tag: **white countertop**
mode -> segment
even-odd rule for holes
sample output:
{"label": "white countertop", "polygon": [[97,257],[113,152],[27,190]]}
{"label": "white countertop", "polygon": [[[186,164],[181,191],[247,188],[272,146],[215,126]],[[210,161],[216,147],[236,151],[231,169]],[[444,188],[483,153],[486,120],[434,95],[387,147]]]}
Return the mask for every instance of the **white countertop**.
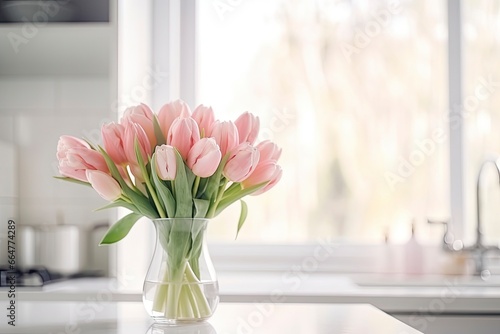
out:
{"label": "white countertop", "polygon": [[[425,284],[418,286],[386,286],[367,276],[363,284],[357,285],[354,280],[363,282],[363,278],[353,280],[349,276],[317,273],[299,276],[293,276],[270,272],[254,273],[226,273],[219,273],[220,296],[222,302],[272,302],[272,295],[281,297],[280,303],[367,303],[389,313],[427,312],[432,313],[500,314],[500,286],[471,286],[462,284],[459,280],[452,278],[444,279],[442,286]],[[115,280],[102,278],[98,279],[79,279],[50,284],[40,289],[17,288],[17,300],[22,301],[84,301],[88,299],[118,301],[142,301],[142,292],[138,289],[129,290],[119,287]],[[0,303],[7,300],[6,293],[0,291]],[[372,285],[365,282],[376,282]]]}
{"label": "white countertop", "polygon": [[417,334],[421,333],[370,305],[362,304],[351,305],[333,304],[287,304],[221,303],[213,316],[208,322],[187,326],[170,327],[154,325],[145,311],[141,302],[37,302],[31,301],[18,304],[16,327],[8,326],[4,319],[0,324],[0,333],[28,333],[32,334],[43,333],[116,334],[261,334],[291,333],[298,334],[327,334],[338,333],[361,334]]}

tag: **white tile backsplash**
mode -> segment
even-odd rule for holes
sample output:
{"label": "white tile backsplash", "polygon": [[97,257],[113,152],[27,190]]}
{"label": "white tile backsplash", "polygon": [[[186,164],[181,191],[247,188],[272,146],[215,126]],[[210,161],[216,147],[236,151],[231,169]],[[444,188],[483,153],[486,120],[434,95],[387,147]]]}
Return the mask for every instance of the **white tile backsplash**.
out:
{"label": "white tile backsplash", "polygon": [[95,114],[107,113],[110,109],[111,111],[109,94],[110,90],[108,78],[103,77],[91,78],[61,78],[58,83],[58,88],[60,95],[58,101],[58,108],[63,113],[78,113],[84,110],[86,114],[90,113]]}
{"label": "white tile backsplash", "polygon": [[62,223],[86,226],[95,222],[108,220],[109,212],[94,212],[93,210],[106,204],[93,189],[55,179],[52,176],[58,175],[56,154],[57,142],[60,136],[65,134],[97,140],[100,136],[100,123],[110,120],[109,84],[107,78],[99,77],[4,78],[0,79],[0,123],[1,139],[9,139],[17,146],[19,220],[24,224],[34,225]]}
{"label": "white tile backsplash", "polygon": [[51,78],[37,77],[2,77],[0,80],[0,108],[1,112],[14,112],[18,109],[37,111],[43,110],[44,113],[54,111],[56,98],[55,89],[55,80]]}
{"label": "white tile backsplash", "polygon": [[53,225],[57,224],[76,225],[85,228],[89,227],[97,223],[107,221],[109,217],[109,211],[103,210],[95,211],[106,204],[96,193],[94,198],[73,198],[69,199],[63,198],[24,198],[20,203],[20,222],[24,224],[35,225]]}

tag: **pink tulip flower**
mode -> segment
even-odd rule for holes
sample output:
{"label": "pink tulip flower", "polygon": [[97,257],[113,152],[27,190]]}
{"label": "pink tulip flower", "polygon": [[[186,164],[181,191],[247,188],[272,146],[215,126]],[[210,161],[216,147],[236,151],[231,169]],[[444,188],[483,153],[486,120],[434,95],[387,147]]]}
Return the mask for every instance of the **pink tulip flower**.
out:
{"label": "pink tulip flower", "polygon": [[170,128],[167,138],[167,144],[173,146],[177,149],[184,160],[186,160],[189,152],[193,145],[200,140],[200,132],[198,126],[196,122],[193,118],[189,117],[179,118],[175,119]]}
{"label": "pink tulip flower", "polygon": [[177,172],[176,163],[176,151],[174,147],[169,145],[160,145],[162,146],[157,146],[155,152],[155,156],[156,172],[159,178],[163,180],[174,180],[176,176],[176,170]]}
{"label": "pink tulip flower", "polygon": [[122,165],[126,164],[128,160],[124,148],[124,137],[125,127],[121,124],[112,122],[107,124],[103,124],[101,130],[103,141],[104,148],[105,150],[116,165]]}
{"label": "pink tulip flower", "polygon": [[124,145],[124,149],[128,162],[132,165],[138,165],[138,163],[135,151],[135,142],[137,138],[139,144],[139,148],[144,164],[148,162],[150,155],[151,157],[152,149],[149,140],[143,128],[139,124],[132,122],[127,122],[123,125],[125,126],[123,143]]}
{"label": "pink tulip flower", "polygon": [[57,155],[58,159],[64,158],[66,156],[66,152],[70,149],[79,147],[82,148],[90,148],[89,144],[83,140],[80,139],[72,136],[64,135],[62,136],[61,136],[58,142],[57,149]]}
{"label": "pink tulip flower", "polygon": [[281,155],[282,150],[274,143],[269,140],[267,140],[260,142],[257,146],[257,147],[260,153],[260,162],[268,161],[272,161],[277,162]]}
{"label": "pink tulip flower", "polygon": [[215,116],[212,108],[203,105],[199,105],[193,112],[192,117],[197,123],[199,127],[200,131],[203,135],[203,137],[207,137],[210,132],[211,132],[212,126],[215,121]]}
{"label": "pink tulip flower", "polygon": [[151,110],[148,106],[144,104],[140,104],[140,105],[129,108],[125,110],[124,115],[122,119],[122,124],[129,122],[137,123],[142,127],[148,138],[148,139],[152,149],[156,146],[156,137],[154,131],[154,118],[155,116]]}
{"label": "pink tulip flower", "polygon": [[275,186],[280,180],[282,176],[282,170],[281,166],[277,165],[276,164],[276,169],[274,173],[271,178],[270,182],[262,188],[255,192],[250,195],[256,196],[266,192]]}
{"label": "pink tulip flower", "polygon": [[268,190],[274,186],[278,182],[282,172],[280,166],[276,164],[276,162],[268,160],[262,163],[260,161],[259,163],[251,175],[246,179],[242,183],[243,188],[248,188],[252,186],[267,182],[267,184],[256,192],[251,194],[258,195]]}
{"label": "pink tulip flower", "polygon": [[107,173],[109,170],[103,156],[98,152],[90,148],[90,146],[84,141],[74,137],[68,136],[62,136],[59,140],[57,148],[57,156],[59,164],[59,171],[61,175],[85,182],[88,182],[86,175],[86,170],[98,170]]}
{"label": "pink tulip flower", "polygon": [[110,201],[114,201],[121,196],[121,188],[119,184],[113,177],[108,174],[101,171],[93,170],[86,170],[86,176],[87,180],[100,196],[106,200]]}
{"label": "pink tulip flower", "polygon": [[259,151],[254,147],[247,142],[244,142],[236,147],[232,152],[223,170],[224,176],[233,182],[240,182],[246,179],[255,169],[258,163],[259,159]]}
{"label": "pink tulip flower", "polygon": [[258,136],[260,125],[260,121],[258,117],[248,112],[245,112],[236,119],[235,124],[238,130],[239,136],[239,143],[248,142],[253,145]]}
{"label": "pink tulip flower", "polygon": [[274,174],[276,170],[277,166],[275,162],[267,161],[263,163],[259,162],[252,174],[242,182],[242,187],[246,188],[265,182],[269,182]]}
{"label": "pink tulip flower", "polygon": [[227,121],[219,122],[221,121],[216,121],[213,125],[209,136],[214,138],[220,149],[223,157],[237,147],[239,143],[238,130],[233,122]]}
{"label": "pink tulip flower", "polygon": [[187,166],[192,170],[194,174],[200,177],[208,177],[214,174],[218,167],[222,157],[220,149],[216,143],[215,139],[211,138],[202,138],[196,143],[192,147],[188,154],[187,162]]}
{"label": "pink tulip flower", "polygon": [[253,195],[259,195],[269,190],[280,180],[282,173],[282,169],[277,163],[282,151],[276,144],[268,140],[265,140],[257,145],[260,154],[259,163],[254,171],[247,179],[242,182],[243,187],[245,188],[265,182],[269,181],[265,186],[252,194]]}
{"label": "pink tulip flower", "polygon": [[180,117],[184,118],[185,117],[190,117],[191,112],[189,106],[182,100],[178,99],[178,100],[165,104],[160,110],[158,114],[158,119],[160,127],[165,137],[167,137],[171,126],[175,119]]}

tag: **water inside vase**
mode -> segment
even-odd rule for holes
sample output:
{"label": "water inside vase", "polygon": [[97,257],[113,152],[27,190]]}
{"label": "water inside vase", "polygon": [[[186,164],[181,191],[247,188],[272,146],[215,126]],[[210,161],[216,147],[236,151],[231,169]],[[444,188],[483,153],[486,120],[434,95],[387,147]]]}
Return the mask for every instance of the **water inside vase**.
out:
{"label": "water inside vase", "polygon": [[[186,282],[178,283],[168,283],[145,280],[143,290],[143,300],[145,308],[151,317],[157,321],[164,321],[173,323],[187,321],[185,322],[202,321],[209,318],[215,310],[219,301],[218,281],[208,281],[196,283],[190,283]],[[174,294],[176,297],[171,297],[169,302],[169,294]],[[169,310],[174,304],[175,310]]]}

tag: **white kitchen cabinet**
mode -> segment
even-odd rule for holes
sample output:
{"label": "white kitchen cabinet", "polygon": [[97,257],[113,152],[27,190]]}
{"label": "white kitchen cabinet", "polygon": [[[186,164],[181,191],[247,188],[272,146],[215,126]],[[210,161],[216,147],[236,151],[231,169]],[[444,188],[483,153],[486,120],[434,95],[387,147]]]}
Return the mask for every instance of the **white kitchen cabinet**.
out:
{"label": "white kitchen cabinet", "polygon": [[460,314],[454,315],[396,315],[394,317],[411,326],[427,334],[482,334],[496,334],[500,333],[500,315],[464,315]]}

